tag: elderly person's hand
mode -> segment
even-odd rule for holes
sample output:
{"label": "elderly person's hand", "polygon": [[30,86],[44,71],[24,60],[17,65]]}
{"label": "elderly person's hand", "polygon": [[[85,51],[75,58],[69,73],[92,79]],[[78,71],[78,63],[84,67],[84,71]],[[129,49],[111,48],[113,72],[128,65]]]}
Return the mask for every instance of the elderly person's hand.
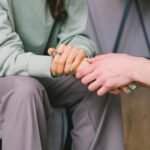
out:
{"label": "elderly person's hand", "polygon": [[76,70],[82,61],[83,59],[87,57],[85,51],[82,50],[69,45],[60,45],[56,50],[52,48],[49,49],[48,52],[51,56],[51,54],[53,51],[57,51],[57,52],[52,62],[51,67],[51,72],[54,77],[60,76],[62,75],[66,75],[73,74]]}
{"label": "elderly person's hand", "polygon": [[[88,60],[90,64],[87,68],[85,68],[79,71],[76,75],[77,78],[82,78],[82,80],[81,80],[83,84],[88,85],[88,89],[91,91],[97,91],[97,94],[100,96],[104,95],[106,92],[110,92],[111,90],[111,93],[116,94],[120,93],[120,89],[124,89],[122,90],[126,93],[131,93],[131,91],[137,88],[137,85],[135,84],[129,84],[133,82],[134,82],[134,67],[137,67],[137,62],[135,58],[126,54],[108,54],[104,55],[100,55],[94,58]],[[128,89],[127,87],[128,85]]]}

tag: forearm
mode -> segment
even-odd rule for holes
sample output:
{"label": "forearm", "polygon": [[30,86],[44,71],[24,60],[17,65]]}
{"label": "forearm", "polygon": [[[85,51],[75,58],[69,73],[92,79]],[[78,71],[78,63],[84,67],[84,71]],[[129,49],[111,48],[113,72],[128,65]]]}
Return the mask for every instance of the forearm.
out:
{"label": "forearm", "polygon": [[81,49],[87,53],[85,54],[89,57],[93,57],[98,50],[97,50],[94,42],[89,39],[89,36],[87,32],[88,14],[88,9],[87,0],[70,0],[70,2],[67,8],[68,16],[68,17],[66,21],[61,27],[60,33],[59,33],[58,37],[59,41],[58,45],[61,44],[70,45],[76,48]]}
{"label": "forearm", "polygon": [[24,48],[23,43],[21,40],[21,39],[15,30],[14,27],[12,27],[13,22],[10,21],[13,20],[8,18],[11,18],[10,13],[8,13],[11,9],[8,4],[7,1],[0,0],[0,77],[4,76],[13,75],[33,76],[40,77],[50,77],[50,66],[52,58],[51,58],[48,56],[40,56],[29,52],[25,52]]}
{"label": "forearm", "polygon": [[135,67],[133,69],[133,80],[134,80],[150,87],[150,61],[148,59],[142,58],[137,58]]}

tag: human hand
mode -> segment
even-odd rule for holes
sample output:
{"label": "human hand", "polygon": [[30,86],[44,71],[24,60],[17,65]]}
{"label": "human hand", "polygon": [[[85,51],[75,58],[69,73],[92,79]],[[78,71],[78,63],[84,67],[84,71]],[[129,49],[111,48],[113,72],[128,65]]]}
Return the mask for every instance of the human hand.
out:
{"label": "human hand", "polygon": [[[114,90],[109,91],[109,93],[117,95],[118,94],[127,94],[136,89],[137,88],[137,84],[133,83],[135,84],[131,83],[131,84],[115,89],[112,89]],[[82,69],[83,69],[89,66],[91,64],[88,62],[88,58],[84,58],[77,69],[76,72],[77,73]]]}
{"label": "human hand", "polygon": [[116,89],[113,89],[109,91],[107,91],[111,94],[119,95],[120,94],[129,94],[136,90],[139,86],[140,87],[138,83],[131,83],[125,86],[120,87]]}
{"label": "human hand", "polygon": [[84,58],[79,65],[76,70],[76,73],[83,69],[88,67],[90,64],[88,61],[88,58]]}
{"label": "human hand", "polygon": [[[118,89],[118,87],[125,87],[134,81],[132,77],[133,77],[133,71],[136,64],[133,57],[125,54],[107,54],[105,55],[100,55],[94,58],[90,59],[88,59],[89,63],[91,63],[88,68],[83,69],[76,74],[77,79],[78,78],[82,78],[82,80],[81,80],[83,84],[88,85],[88,89],[91,91],[97,91],[97,94],[100,96],[104,95],[105,93],[110,91],[110,93],[114,89]],[[127,92],[130,93],[131,93],[131,89],[135,89],[138,87],[135,85],[131,85]]]}
{"label": "human hand", "polygon": [[[110,92],[109,90],[109,93],[117,95],[118,94],[124,94],[122,93],[127,94],[132,90],[132,91],[136,89],[137,88],[137,84],[132,84],[134,83],[130,84],[126,86],[111,90]],[[88,58],[84,58],[80,64],[76,71],[76,75],[81,69],[83,69],[89,66],[91,64],[88,62]]]}
{"label": "human hand", "polygon": [[[56,77],[57,76],[72,74],[74,73],[80,64],[83,59],[86,58],[86,54],[83,50],[73,47],[69,45],[60,45],[57,49],[58,55],[57,53],[53,60],[51,65],[51,69],[52,75]],[[51,52],[52,51],[54,51],[53,47],[52,49],[51,47],[48,51],[49,55]],[[60,54],[62,55],[59,55]]]}
{"label": "human hand", "polygon": [[[109,90],[109,93],[117,95],[120,94],[126,93],[127,94],[131,88],[133,91],[135,87],[135,84],[131,84],[127,86],[126,86],[111,90],[110,92]],[[80,64],[76,71],[76,73],[80,71],[81,69],[85,69],[84,68],[89,66],[91,64],[89,63],[87,58],[84,58]]]}
{"label": "human hand", "polygon": [[[133,83],[135,84],[132,83],[130,84],[122,87],[116,88],[118,89],[114,89],[110,91],[109,92],[109,93],[117,95],[120,94],[129,94],[129,93],[137,88],[137,84]],[[88,58],[84,58],[80,64],[76,71],[76,75],[81,69],[87,68],[90,64],[88,61]]]}

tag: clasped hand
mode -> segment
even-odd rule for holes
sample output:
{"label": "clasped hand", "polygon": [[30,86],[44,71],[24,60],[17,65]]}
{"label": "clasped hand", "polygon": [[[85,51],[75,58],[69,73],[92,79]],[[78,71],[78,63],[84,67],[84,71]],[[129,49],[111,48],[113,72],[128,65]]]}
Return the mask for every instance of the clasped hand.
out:
{"label": "clasped hand", "polygon": [[74,74],[81,66],[81,64],[87,65],[88,63],[89,62],[85,61],[86,57],[87,57],[85,52],[82,50],[69,45],[60,45],[57,49],[51,48],[48,51],[49,54],[52,55],[52,52],[57,52],[53,55],[55,55],[55,57],[53,57],[53,60],[51,64],[51,73],[53,77],[58,77],[64,75]]}
{"label": "clasped hand", "polygon": [[130,93],[137,88],[137,85],[132,83],[133,81],[130,75],[131,69],[130,67],[126,67],[126,66],[130,65],[130,59],[127,57],[125,60],[127,61],[125,66],[121,65],[122,58],[126,57],[126,55],[124,54],[115,55],[113,54],[101,55],[97,56],[94,58],[88,59],[84,50],[76,48],[72,46],[68,45],[61,45],[56,49],[58,50],[51,48],[47,51],[51,56],[51,52],[56,51],[58,51],[53,59],[51,66],[51,73],[53,77],[59,77],[63,75],[75,74],[78,79],[80,79],[83,84],[88,86],[89,91],[97,91],[98,96],[101,96],[108,92],[112,94],[116,94],[125,93],[129,94]]}
{"label": "clasped hand", "polygon": [[91,91],[97,91],[97,94],[100,96],[104,95],[105,93],[109,92],[113,94],[117,94],[124,93],[130,94],[133,90],[137,89],[137,82],[135,85],[134,76],[134,69],[136,65],[137,67],[136,61],[130,56],[126,54],[107,54],[103,55],[100,55],[90,59],[88,59],[88,62],[91,64],[86,68],[84,68],[77,73],[76,76],[77,78],[81,79],[81,82],[86,85],[88,85],[88,89]]}

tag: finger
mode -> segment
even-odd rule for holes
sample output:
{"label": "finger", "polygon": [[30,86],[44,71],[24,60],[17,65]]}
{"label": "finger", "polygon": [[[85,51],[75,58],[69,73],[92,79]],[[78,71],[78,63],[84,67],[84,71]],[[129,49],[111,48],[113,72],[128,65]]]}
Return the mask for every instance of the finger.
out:
{"label": "finger", "polygon": [[74,61],[72,65],[70,67],[74,69],[75,72],[78,72],[79,71],[78,68],[82,62],[83,60],[84,59],[79,56],[77,56]]}
{"label": "finger", "polygon": [[66,52],[64,51],[65,47],[64,45],[60,45],[60,46],[57,51],[61,53],[62,53],[59,58],[58,62],[57,71],[57,72],[60,77],[63,73],[64,75],[64,69],[66,61],[67,56],[68,56]]}
{"label": "finger", "polygon": [[66,62],[70,64],[72,64],[76,57],[78,53],[77,49],[75,48],[73,48],[70,53],[68,57]]}
{"label": "finger", "polygon": [[53,60],[51,66],[51,72],[54,77],[57,77],[58,76],[57,69],[58,61],[60,57],[59,55],[56,55]]}
{"label": "finger", "polygon": [[64,74],[67,75],[69,74],[70,63],[68,62],[68,58],[73,48],[72,46],[68,45],[65,47],[64,54],[65,52],[65,63],[64,70]]}
{"label": "finger", "polygon": [[111,90],[112,89],[107,88],[109,87],[102,86],[97,92],[98,97],[99,96],[102,96]]}
{"label": "finger", "polygon": [[126,86],[125,87],[121,87],[123,92],[127,94],[131,94],[132,92],[132,90]]}
{"label": "finger", "polygon": [[79,65],[75,71],[76,71],[76,73],[81,70],[89,66],[89,63],[87,62],[87,58],[84,58]]}
{"label": "finger", "polygon": [[66,62],[70,52],[70,46],[66,46],[62,45],[61,46],[59,49],[60,51],[60,48],[63,52],[60,58],[59,63],[60,64],[59,67],[60,73],[67,74],[65,72]]}
{"label": "finger", "polygon": [[81,82],[86,85],[90,83],[95,80],[96,80],[97,76],[97,73],[95,72],[93,72],[89,74],[82,79]]}
{"label": "finger", "polygon": [[66,61],[65,72],[72,74],[74,73],[76,68],[72,65],[75,60],[76,57],[78,53],[78,50],[75,48],[73,48],[69,54],[69,55]]}
{"label": "finger", "polygon": [[69,64],[72,64],[75,59],[77,55],[77,51],[74,49],[72,50],[71,51],[68,57],[66,62]]}
{"label": "finger", "polygon": [[109,93],[117,95],[119,94],[123,94],[121,93],[123,92],[118,89],[115,89],[110,91],[109,92]]}
{"label": "finger", "polygon": [[73,68],[74,68],[76,71],[78,67],[83,59],[84,58],[79,57],[81,56],[76,56],[75,60],[74,61],[71,66]]}
{"label": "finger", "polygon": [[128,85],[129,88],[133,90],[136,90],[138,88],[137,84],[133,83],[132,83]]}
{"label": "finger", "polygon": [[78,71],[76,74],[76,78],[80,79],[81,78],[89,74],[94,71],[95,67],[95,65],[93,64],[89,65],[88,67]]}
{"label": "finger", "polygon": [[107,82],[103,82],[103,86],[97,91],[97,95],[102,96],[108,92],[114,90],[112,89],[116,89],[115,85],[112,81],[111,83],[111,79],[110,81],[108,80]]}
{"label": "finger", "polygon": [[118,95],[122,93],[121,92],[111,91],[109,93],[114,95]]}
{"label": "finger", "polygon": [[76,56],[76,57],[73,63],[72,64],[72,69],[73,67],[75,71],[76,71],[83,59],[86,58],[86,55],[84,51],[80,50]]}
{"label": "finger", "polygon": [[97,79],[90,84],[89,85],[88,87],[89,91],[94,91],[98,89],[102,86],[102,80],[101,82],[100,78]]}

